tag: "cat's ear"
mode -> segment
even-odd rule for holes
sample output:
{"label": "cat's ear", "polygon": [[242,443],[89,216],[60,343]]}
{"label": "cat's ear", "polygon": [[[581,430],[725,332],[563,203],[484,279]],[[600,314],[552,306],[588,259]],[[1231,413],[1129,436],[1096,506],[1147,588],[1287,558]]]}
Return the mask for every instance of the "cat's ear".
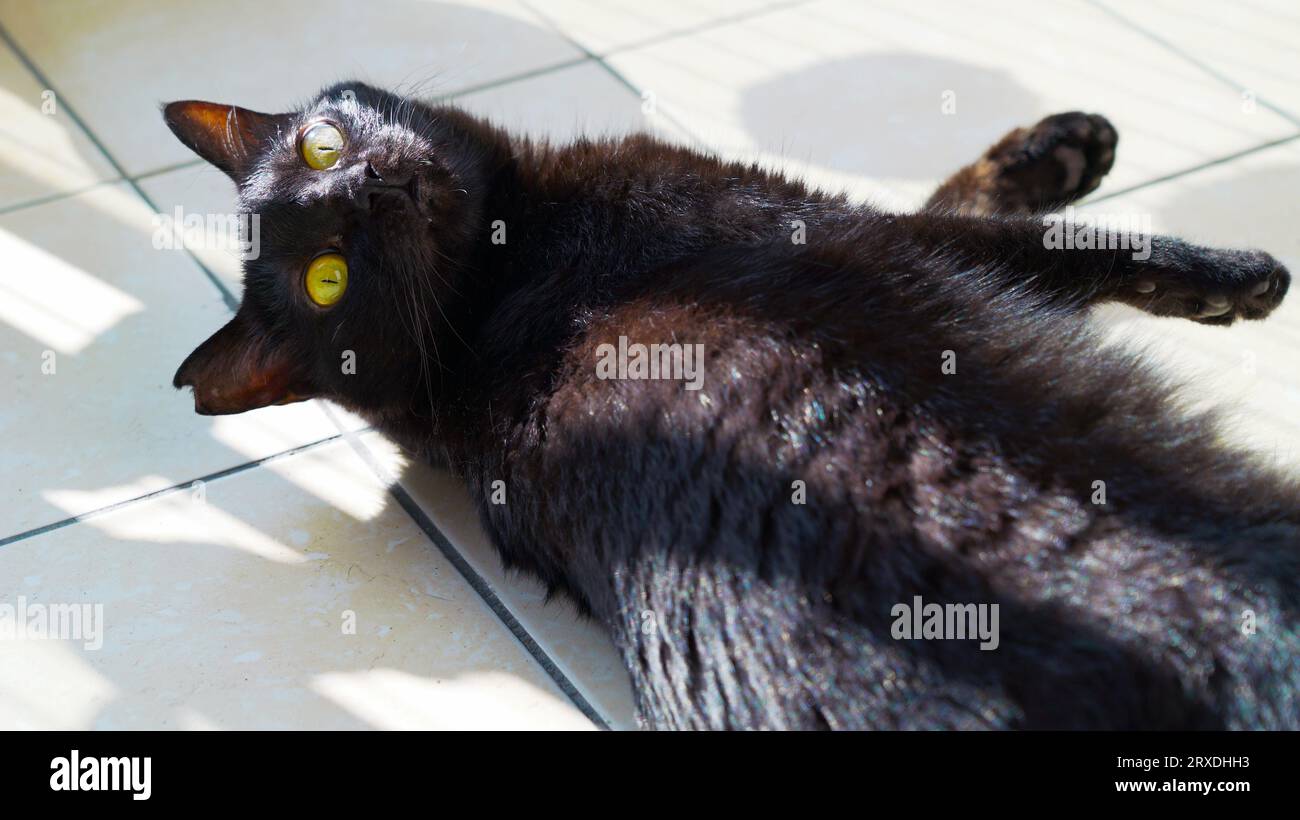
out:
{"label": "cat's ear", "polygon": [[232,320],[192,352],[177,371],[172,384],[177,388],[192,387],[196,412],[203,415],[218,415],[238,413],[270,405],[286,404],[312,398],[316,392],[305,369],[299,365],[291,352],[269,338],[241,310]]}
{"label": "cat's ear", "polygon": [[165,105],[163,111],[164,120],[180,141],[196,153],[223,171],[238,183],[243,183],[251,169],[252,164],[268,142],[290,126],[293,114],[266,114],[232,106],[200,101],[178,101]]}

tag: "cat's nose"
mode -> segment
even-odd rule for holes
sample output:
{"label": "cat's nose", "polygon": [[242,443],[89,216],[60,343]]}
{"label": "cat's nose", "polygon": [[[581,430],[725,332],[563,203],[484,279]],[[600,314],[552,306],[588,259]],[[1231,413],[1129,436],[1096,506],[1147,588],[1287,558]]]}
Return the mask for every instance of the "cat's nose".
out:
{"label": "cat's nose", "polygon": [[408,207],[416,203],[416,176],[383,169],[372,161],[368,160],[363,163],[360,183],[355,190],[355,203],[361,210],[372,211],[382,202],[387,202],[400,207]]}

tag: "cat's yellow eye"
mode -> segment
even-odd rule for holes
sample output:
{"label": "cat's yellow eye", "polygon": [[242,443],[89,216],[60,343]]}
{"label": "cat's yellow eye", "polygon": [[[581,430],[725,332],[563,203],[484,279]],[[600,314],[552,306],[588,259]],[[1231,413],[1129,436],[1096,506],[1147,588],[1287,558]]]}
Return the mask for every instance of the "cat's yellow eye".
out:
{"label": "cat's yellow eye", "polygon": [[348,271],[346,260],[339,253],[325,253],[312,260],[307,269],[305,276],[305,288],[310,299],[316,304],[322,307],[328,307],[338,302],[342,297],[347,287]]}
{"label": "cat's yellow eye", "polygon": [[344,144],[344,133],[336,126],[328,122],[318,122],[307,127],[302,133],[299,140],[299,152],[307,165],[316,170],[325,170],[334,166],[339,160]]}

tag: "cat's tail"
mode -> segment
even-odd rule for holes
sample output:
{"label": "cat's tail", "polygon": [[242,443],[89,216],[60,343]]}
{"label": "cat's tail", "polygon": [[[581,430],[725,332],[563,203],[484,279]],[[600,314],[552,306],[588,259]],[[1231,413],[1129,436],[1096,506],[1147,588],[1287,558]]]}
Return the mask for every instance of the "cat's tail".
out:
{"label": "cat's tail", "polygon": [[1045,213],[1061,208],[1095,190],[1112,166],[1118,138],[1116,129],[1102,115],[1069,112],[1049,116],[1032,127],[1015,129],[1002,138],[978,160],[955,173],[938,188],[925,205],[925,210],[938,210],[978,216]]}

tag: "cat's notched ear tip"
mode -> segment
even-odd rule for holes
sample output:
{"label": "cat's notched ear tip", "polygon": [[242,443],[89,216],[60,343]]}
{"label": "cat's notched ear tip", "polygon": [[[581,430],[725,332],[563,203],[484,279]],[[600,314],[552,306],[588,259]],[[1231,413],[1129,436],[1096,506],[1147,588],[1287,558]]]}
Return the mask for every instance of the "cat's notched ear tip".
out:
{"label": "cat's notched ear tip", "polygon": [[187,359],[177,370],[173,377],[172,386],[176,389],[182,389],[186,387],[192,387],[193,385],[186,372],[189,360]]}
{"label": "cat's notched ear tip", "polygon": [[243,412],[248,407],[220,407],[220,396],[211,390],[201,390],[199,386],[201,371],[207,358],[199,354],[201,349],[195,350],[180,366],[173,377],[172,386],[178,390],[189,388],[192,394],[194,410],[197,415],[212,416]]}
{"label": "cat's notched ear tip", "polygon": [[[194,394],[194,411],[197,415],[210,416],[221,415],[223,412],[215,411],[207,407],[201,402],[197,393]],[[227,413],[241,412],[239,411],[223,411]]]}
{"label": "cat's notched ear tip", "polygon": [[173,387],[179,391],[189,387],[193,396],[194,412],[200,415],[215,415],[212,411],[206,407],[200,398],[200,394],[189,371],[190,359],[187,359],[178,369],[173,378],[172,383]]}
{"label": "cat's notched ear tip", "polygon": [[211,416],[237,414],[268,406],[288,404],[313,399],[318,394],[308,379],[284,355],[265,357],[250,347],[246,325],[240,314],[191,353],[174,374],[172,385],[177,389],[192,388],[194,411],[200,415]]}
{"label": "cat's notched ear tip", "polygon": [[196,386],[188,382],[180,383],[179,378],[172,383],[178,389],[191,388],[194,412],[199,415],[210,416],[233,414],[241,413],[255,408],[235,405],[231,405],[223,407],[210,404]]}

